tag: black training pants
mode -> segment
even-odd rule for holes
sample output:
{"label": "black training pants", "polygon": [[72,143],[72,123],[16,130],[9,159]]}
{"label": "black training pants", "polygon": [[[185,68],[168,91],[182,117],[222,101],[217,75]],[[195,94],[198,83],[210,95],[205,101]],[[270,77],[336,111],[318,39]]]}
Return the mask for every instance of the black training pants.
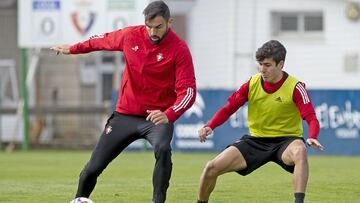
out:
{"label": "black training pants", "polygon": [[89,197],[95,186],[97,178],[113,159],[117,157],[129,144],[138,139],[143,138],[149,141],[153,148],[156,161],[153,173],[153,202],[157,203],[161,203],[165,202],[166,196],[166,192],[168,187],[172,169],[171,152],[171,148],[170,144],[173,134],[173,123],[155,125],[150,121],[146,121],[145,117],[126,115],[114,112],[109,119],[99,140],[92,153],[92,155],[89,161],[81,172],[76,197]]}

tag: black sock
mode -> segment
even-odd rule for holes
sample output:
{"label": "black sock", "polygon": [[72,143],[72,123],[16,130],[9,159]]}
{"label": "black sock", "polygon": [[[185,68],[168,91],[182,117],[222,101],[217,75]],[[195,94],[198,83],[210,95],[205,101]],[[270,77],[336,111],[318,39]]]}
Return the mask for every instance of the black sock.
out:
{"label": "black sock", "polygon": [[205,201],[197,200],[197,203],[208,203],[208,201]]}
{"label": "black sock", "polygon": [[295,203],[304,203],[304,201],[305,193],[294,193],[295,201]]}

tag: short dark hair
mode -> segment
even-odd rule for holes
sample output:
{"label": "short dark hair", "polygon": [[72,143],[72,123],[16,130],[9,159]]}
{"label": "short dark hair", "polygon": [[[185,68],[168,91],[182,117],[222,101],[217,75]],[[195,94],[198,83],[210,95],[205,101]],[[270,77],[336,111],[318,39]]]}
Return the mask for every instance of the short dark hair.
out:
{"label": "short dark hair", "polygon": [[157,16],[162,16],[165,20],[169,20],[170,16],[170,11],[168,6],[162,1],[155,1],[148,4],[148,6],[144,9],[143,13],[145,17],[145,21],[154,19]]}
{"label": "short dark hair", "polygon": [[262,45],[256,52],[256,60],[259,62],[263,61],[266,58],[272,58],[276,63],[277,64],[281,61],[285,61],[286,54],[286,50],[285,48],[279,41],[275,40],[270,40]]}

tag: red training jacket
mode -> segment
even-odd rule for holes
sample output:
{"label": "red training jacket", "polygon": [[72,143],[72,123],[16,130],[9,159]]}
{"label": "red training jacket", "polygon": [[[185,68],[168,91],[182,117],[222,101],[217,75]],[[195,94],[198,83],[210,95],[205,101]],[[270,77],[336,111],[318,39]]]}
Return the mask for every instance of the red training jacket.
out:
{"label": "red training jacket", "polygon": [[148,36],[145,26],[133,26],[101,35],[96,35],[85,41],[76,44],[70,47],[70,52],[73,54],[87,53],[93,51],[103,50],[114,51],[122,51],[124,56],[126,65],[123,75],[116,107],[116,111],[121,113],[133,115],[147,116],[146,110],[161,110],[167,115],[169,122],[173,122],[181,116],[194,103],[196,95],[196,89],[194,69],[191,54],[185,42],[178,37],[170,28],[168,32],[158,44],[152,44]]}

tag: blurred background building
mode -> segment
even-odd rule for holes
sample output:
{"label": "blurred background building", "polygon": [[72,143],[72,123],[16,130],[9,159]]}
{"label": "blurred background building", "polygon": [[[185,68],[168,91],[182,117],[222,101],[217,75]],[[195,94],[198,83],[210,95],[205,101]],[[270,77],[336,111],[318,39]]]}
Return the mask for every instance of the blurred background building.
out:
{"label": "blurred background building", "polygon": [[360,85],[359,55],[360,49],[358,45],[360,40],[359,1],[331,0],[277,0],[273,1],[257,0],[222,1],[220,5],[218,1],[198,0],[190,13],[189,34],[190,45],[192,49],[196,64],[199,86],[203,88],[236,88],[256,72],[256,64],[254,58],[254,53],[266,40],[276,39],[284,43],[288,51],[284,70],[295,75],[301,80],[305,81],[310,88],[325,88],[358,89]]}
{"label": "blurred background building", "polygon": [[[344,107],[343,111],[348,113],[348,117],[342,115],[334,119],[350,120],[351,125],[344,121],[340,124],[350,126],[353,134],[351,142],[355,140],[359,145],[360,113],[360,104],[356,101],[360,85],[360,1],[334,0],[224,0],[166,0],[174,18],[173,30],[187,42],[192,53],[197,79],[197,84],[201,94],[192,110],[180,120],[175,131],[176,135],[184,134],[174,139],[191,138],[193,142],[182,142],[185,150],[189,146],[199,147],[194,142],[198,127],[204,124],[222,103],[215,104],[206,110],[206,102],[211,99],[211,90],[222,96],[220,101],[226,102],[227,94],[236,89],[258,70],[254,54],[257,48],[270,39],[277,39],[284,44],[288,51],[284,70],[305,82],[310,90],[321,90],[320,94],[334,95],[338,97],[352,94],[350,107]],[[29,129],[30,143],[34,146],[84,147],[92,146],[102,130],[106,118],[112,110],[114,95],[119,86],[124,65],[120,52],[100,52],[76,56],[57,56],[48,49],[50,44],[71,43],[86,39],[91,36],[130,25],[143,23],[142,10],[149,1],[131,0],[108,0],[104,1],[86,0],[69,1],[63,0],[1,0],[0,6],[0,139],[5,145],[23,140],[24,128],[17,115],[21,83],[21,55],[20,48],[26,49],[28,75],[34,74],[29,80],[28,99],[30,112]],[[70,18],[73,13],[79,14],[78,19]],[[333,90],[340,90],[344,92],[333,94]],[[233,123],[244,118],[237,117]],[[79,20],[77,28],[74,20]],[[199,115],[199,110],[207,116]],[[187,127],[190,122],[195,123]],[[208,147],[212,149],[214,145]]]}

